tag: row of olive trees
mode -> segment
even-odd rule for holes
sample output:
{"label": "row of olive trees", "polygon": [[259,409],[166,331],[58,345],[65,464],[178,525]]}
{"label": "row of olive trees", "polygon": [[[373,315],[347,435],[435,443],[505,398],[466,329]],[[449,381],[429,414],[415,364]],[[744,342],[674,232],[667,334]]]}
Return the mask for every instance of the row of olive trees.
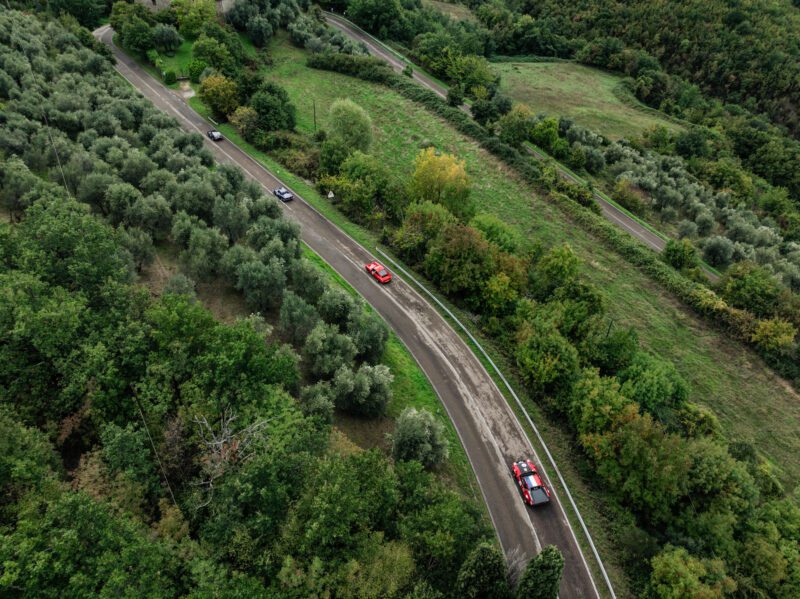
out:
{"label": "row of olive trees", "polygon": [[[738,201],[730,192],[715,190],[691,174],[683,158],[671,155],[665,155],[633,145],[625,141],[611,142],[566,118],[558,120],[534,114],[526,106],[518,104],[498,121],[499,137],[514,146],[529,140],[576,169],[609,178],[615,182],[614,198],[630,210],[643,215],[647,206],[655,211],[663,223],[675,223],[680,237],[690,239],[702,250],[704,259],[713,266],[726,267],[731,264],[747,261],[762,265],[792,290],[800,290],[800,245],[784,239],[780,228],[770,217],[761,217]],[[765,193],[782,194],[781,190],[771,189]],[[762,198],[762,202],[774,202],[769,198]]]}

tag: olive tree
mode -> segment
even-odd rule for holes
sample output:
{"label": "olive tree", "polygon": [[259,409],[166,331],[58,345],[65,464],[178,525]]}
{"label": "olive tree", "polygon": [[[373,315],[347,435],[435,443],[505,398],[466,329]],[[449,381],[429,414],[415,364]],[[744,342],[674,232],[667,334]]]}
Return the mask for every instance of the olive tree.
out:
{"label": "olive tree", "polygon": [[284,295],[283,302],[280,309],[279,322],[279,330],[283,336],[296,346],[301,345],[320,320],[319,315],[314,307],[292,291],[287,291]]}
{"label": "olive tree", "polygon": [[309,371],[312,375],[318,378],[330,377],[342,367],[351,365],[356,353],[356,347],[348,336],[341,334],[336,326],[324,323],[319,323],[310,332],[303,347],[303,355]]}
{"label": "olive tree", "polygon": [[267,263],[257,260],[242,264],[237,271],[237,277],[236,288],[243,292],[247,305],[252,309],[260,312],[271,310],[280,304],[286,284],[286,278],[284,265],[278,258],[274,258]]}
{"label": "olive tree", "polygon": [[436,466],[445,460],[448,455],[448,446],[443,425],[428,411],[423,409],[419,411],[412,407],[408,407],[402,412],[397,420],[394,432],[391,436],[392,444],[392,455],[396,461],[416,460],[428,467]]}
{"label": "olive tree", "polygon": [[376,417],[384,415],[387,406],[392,396],[391,385],[394,378],[386,365],[372,366],[364,363],[355,373],[347,366],[340,367],[336,372],[333,382],[333,393],[336,406],[341,409],[360,416]]}

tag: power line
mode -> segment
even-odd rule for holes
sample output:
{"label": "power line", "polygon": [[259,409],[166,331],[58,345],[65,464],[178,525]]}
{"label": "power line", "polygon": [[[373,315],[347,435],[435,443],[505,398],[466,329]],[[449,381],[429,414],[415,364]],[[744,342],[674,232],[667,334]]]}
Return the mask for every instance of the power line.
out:
{"label": "power line", "polygon": [[137,396],[134,393],[133,397],[145,428],[149,440],[152,447],[165,481],[174,505],[178,508],[178,505],[169,482],[166,471],[160,458],[152,437]]}

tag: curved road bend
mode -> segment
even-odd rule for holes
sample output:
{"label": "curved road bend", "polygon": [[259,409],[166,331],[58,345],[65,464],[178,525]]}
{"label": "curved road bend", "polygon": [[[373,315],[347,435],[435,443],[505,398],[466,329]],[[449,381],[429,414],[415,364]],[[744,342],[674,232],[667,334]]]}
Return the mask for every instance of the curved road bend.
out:
{"label": "curved road bend", "polygon": [[[563,552],[566,562],[560,593],[562,598],[600,597],[596,586],[553,486],[553,501],[543,509],[534,511],[525,507],[509,472],[509,464],[515,458],[531,456],[541,464],[527,436],[503,395],[476,356],[433,307],[397,276],[390,286],[383,287],[366,275],[363,267],[373,256],[296,195],[297,200],[284,205],[288,216],[301,224],[303,240],[350,283],[384,318],[405,344],[430,380],[455,426],[473,468],[503,550],[508,557],[517,551],[528,557],[536,554],[543,545],[554,544]],[[184,129],[202,134],[218,162],[235,164],[268,191],[284,184],[229,141],[212,144],[206,137],[207,123],[187,105],[181,96],[158,82],[112,43],[113,32],[108,25],[94,31],[97,37],[113,48],[119,73],[156,106],[177,120]]]}
{"label": "curved road bend", "polygon": [[[657,252],[661,252],[666,245],[666,241],[638,222],[623,211],[595,193],[594,198],[601,208],[603,215],[609,220]],[[327,22],[350,37],[365,44],[371,54],[382,59],[391,65],[396,70],[401,71],[409,63],[405,62],[357,28],[347,20],[337,15],[326,12],[324,14]],[[446,98],[448,89],[436,81],[415,69],[413,73],[413,78],[442,98]],[[574,176],[555,165],[561,177],[571,182],[581,184]],[[525,149],[538,160],[542,161],[549,157],[544,154],[530,148]],[[705,271],[714,280],[719,279],[713,272]],[[469,108],[465,105],[460,108],[469,113]]]}

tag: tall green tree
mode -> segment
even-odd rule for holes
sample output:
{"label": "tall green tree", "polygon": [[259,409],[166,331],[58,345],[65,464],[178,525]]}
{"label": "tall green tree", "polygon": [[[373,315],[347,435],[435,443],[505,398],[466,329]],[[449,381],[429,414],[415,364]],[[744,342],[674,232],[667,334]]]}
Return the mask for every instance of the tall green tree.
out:
{"label": "tall green tree", "polygon": [[468,556],[460,568],[455,588],[458,596],[467,599],[504,599],[512,597],[509,587],[505,561],[503,556],[496,547],[488,543],[480,543]]}
{"label": "tall green tree", "polygon": [[529,561],[522,576],[517,589],[517,598],[521,599],[536,596],[546,599],[556,599],[564,566],[564,559],[559,549],[551,544],[543,548],[541,552]]}

